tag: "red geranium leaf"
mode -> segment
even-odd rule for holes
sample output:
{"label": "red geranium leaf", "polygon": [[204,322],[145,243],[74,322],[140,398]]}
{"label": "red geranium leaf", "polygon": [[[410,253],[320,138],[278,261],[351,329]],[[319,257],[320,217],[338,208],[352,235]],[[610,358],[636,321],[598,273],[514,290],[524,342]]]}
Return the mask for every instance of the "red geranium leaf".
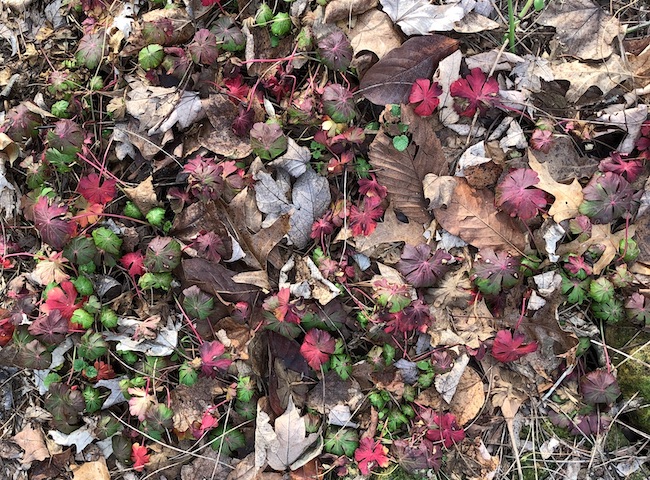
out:
{"label": "red geranium leaf", "polygon": [[500,330],[497,333],[492,346],[492,356],[498,361],[505,363],[513,361],[518,359],[529,353],[535,352],[538,346],[537,342],[532,342],[528,344],[524,344],[525,338],[523,334],[517,333],[513,334],[510,330]]}
{"label": "red geranium leaf", "polygon": [[432,322],[432,318],[430,314],[429,306],[419,299],[413,302],[402,310],[391,315],[391,319],[385,330],[387,334],[396,330],[402,333],[407,333],[416,330],[425,332],[428,325]]}
{"label": "red geranium leaf", "polygon": [[496,188],[496,204],[507,212],[512,216],[516,216],[525,221],[532,219],[538,214],[539,210],[544,208],[547,204],[546,194],[541,190],[534,188],[530,188],[539,183],[539,178],[537,173],[531,169],[522,168],[511,171]]}
{"label": "red geranium leaf", "polygon": [[374,174],[370,174],[370,179],[359,179],[358,184],[359,189],[359,193],[368,197],[376,197],[380,199],[384,199],[387,195],[387,188],[381,185],[377,180]]}
{"label": "red geranium leaf", "polygon": [[202,372],[207,376],[214,377],[216,373],[216,369],[227,370],[233,360],[226,358],[220,358],[224,355],[225,349],[223,344],[217,341],[213,341],[211,342],[204,342],[199,349],[201,360]]}
{"label": "red geranium leaf", "polygon": [[141,251],[126,253],[120,260],[121,265],[128,271],[129,275],[133,277],[137,275],[141,275],[145,273],[144,262],[144,256]]}
{"label": "red geranium leaf", "polygon": [[32,335],[36,336],[47,344],[53,344],[61,342],[69,330],[69,324],[68,320],[64,318],[59,310],[53,310],[39,317],[29,326],[28,330]]}
{"label": "red geranium leaf", "polygon": [[201,256],[216,263],[220,262],[222,258],[226,253],[224,242],[216,233],[210,231],[208,232],[200,233],[195,240],[195,247]]}
{"label": "red geranium leaf", "polygon": [[533,149],[548,153],[553,143],[553,131],[549,130],[536,129],[533,133],[531,137],[531,146]]}
{"label": "red geranium leaf", "polygon": [[311,329],[306,335],[300,350],[301,353],[311,368],[318,371],[323,363],[327,362],[329,360],[329,356],[335,351],[335,340],[328,332],[317,329]]}
{"label": "red geranium leaf", "polygon": [[480,68],[474,68],[469,75],[464,78],[454,81],[450,87],[450,94],[456,98],[454,106],[458,113],[462,116],[472,117],[478,109],[481,115],[485,114],[488,108],[496,105],[498,98],[499,88],[496,78],[490,78],[489,80]]}
{"label": "red geranium leaf", "polygon": [[439,97],[442,93],[442,89],[439,84],[428,79],[417,79],[412,86],[409,98],[409,103],[414,104],[419,103],[414,110],[415,113],[420,116],[430,116],[439,104]]}
{"label": "red geranium leaf", "polygon": [[613,404],[621,393],[616,379],[613,375],[605,370],[595,370],[584,375],[580,381],[580,388],[584,401],[589,404]]}
{"label": "red geranium leaf", "polygon": [[104,205],[114,199],[116,192],[116,181],[112,179],[106,179],[100,184],[100,178],[95,172],[80,178],[77,190],[88,202]]}
{"label": "red geranium leaf", "polygon": [[50,205],[46,197],[40,197],[32,209],[32,215],[35,226],[38,229],[42,239],[56,250],[62,249],[65,245],[74,231],[74,225],[67,220],[62,218],[68,211],[67,207],[56,205]]}
{"label": "red geranium leaf", "polygon": [[299,324],[301,319],[294,304],[290,303],[290,288],[283,288],[279,290],[278,294],[267,297],[262,306],[264,310],[271,312],[278,321]]}
{"label": "red geranium leaf", "polygon": [[397,270],[404,275],[414,288],[430,287],[449,270],[449,262],[454,258],[444,250],[438,249],[431,256],[431,246],[424,244],[414,247],[410,245],[405,245],[400,261],[396,265]]}
{"label": "red geranium leaf", "polygon": [[610,157],[608,157],[602,160],[599,165],[599,170],[603,172],[612,172],[620,175],[630,182],[634,182],[643,171],[644,169],[643,161],[640,159],[624,159],[619,152],[612,152]]}
{"label": "red geranium leaf", "polygon": [[376,441],[372,438],[367,437],[360,440],[359,446],[355,452],[355,460],[358,462],[360,471],[364,475],[369,475],[371,470],[377,465],[383,468],[387,467],[389,463],[389,460],[387,455],[388,449],[382,445],[380,440]]}
{"label": "red geranium leaf", "polygon": [[132,446],[131,461],[132,459],[134,470],[139,471],[143,471],[144,467],[150,460],[150,456],[147,452],[147,447],[138,443],[134,443]]}
{"label": "red geranium leaf", "polygon": [[465,432],[457,423],[454,415],[450,413],[440,415],[434,412],[430,409],[426,409],[420,413],[420,417],[424,420],[427,425],[428,429],[426,433],[426,438],[435,443],[442,442],[446,448],[450,448],[456,443],[462,441],[465,437]]}
{"label": "red geranium leaf", "polygon": [[367,236],[371,234],[375,229],[378,221],[382,216],[384,212],[380,205],[381,199],[377,197],[365,197],[360,207],[353,205],[350,208],[349,220],[350,224],[350,228],[353,236],[358,236],[362,235]]}
{"label": "red geranium leaf", "polygon": [[80,299],[79,303],[74,303],[77,297],[77,292],[71,281],[64,281],[57,287],[52,288],[47,295],[47,299],[41,307],[42,312],[47,313],[55,310],[59,310],[61,314],[65,319],[70,320],[74,311],[81,307],[83,304],[83,299]]}

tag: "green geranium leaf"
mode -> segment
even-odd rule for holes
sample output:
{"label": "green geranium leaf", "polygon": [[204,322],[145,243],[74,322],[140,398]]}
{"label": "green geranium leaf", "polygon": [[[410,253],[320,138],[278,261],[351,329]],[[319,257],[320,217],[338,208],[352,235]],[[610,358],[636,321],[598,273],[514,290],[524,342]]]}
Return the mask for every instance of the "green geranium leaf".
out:
{"label": "green geranium leaf", "polygon": [[116,257],[120,255],[120,249],[123,242],[116,234],[106,227],[100,227],[93,231],[92,234],[95,245],[98,249],[102,250],[107,253]]}

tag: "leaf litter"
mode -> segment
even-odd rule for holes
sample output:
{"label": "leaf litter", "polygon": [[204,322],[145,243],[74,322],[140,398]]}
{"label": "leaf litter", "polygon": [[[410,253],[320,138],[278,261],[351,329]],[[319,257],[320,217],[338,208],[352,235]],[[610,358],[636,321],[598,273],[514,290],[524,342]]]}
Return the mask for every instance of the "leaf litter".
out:
{"label": "leaf litter", "polygon": [[[116,4],[104,9],[86,0],[64,6],[55,1],[42,12],[27,2],[0,12],[0,88],[0,208],[6,218],[0,250],[5,290],[0,316],[1,376],[19,366],[26,371],[2,384],[3,394],[21,389],[43,405],[41,416],[18,409],[0,457],[36,478],[50,478],[69,468],[74,478],[120,476],[139,478],[162,470],[167,478],[271,476],[289,470],[296,479],[440,475],[463,478],[508,478],[549,469],[538,460],[555,462],[564,479],[599,475],[648,474],[641,444],[648,429],[634,399],[650,400],[639,379],[630,381],[628,365],[648,365],[635,342],[648,343],[647,185],[647,37],[642,24],[634,27],[636,7],[613,4],[611,12],[590,0],[515,5],[510,20],[505,2],[392,0],[230,4],[208,0],[163,8]],[[173,456],[183,451],[196,458],[181,467]]]}

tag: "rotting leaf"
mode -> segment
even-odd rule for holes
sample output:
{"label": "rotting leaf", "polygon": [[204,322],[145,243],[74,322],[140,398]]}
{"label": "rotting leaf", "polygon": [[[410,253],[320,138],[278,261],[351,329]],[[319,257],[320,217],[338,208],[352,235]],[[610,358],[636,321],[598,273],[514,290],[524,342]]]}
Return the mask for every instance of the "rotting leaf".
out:
{"label": "rotting leaf", "polygon": [[289,238],[297,248],[304,248],[311,240],[310,236],[312,223],[325,212],[331,201],[331,196],[328,182],[326,178],[319,175],[310,168],[305,173],[298,178],[293,187],[292,194],[292,200],[295,209],[290,218],[290,229],[288,233]]}
{"label": "rotting leaf", "polygon": [[622,35],[625,30],[617,18],[610,15],[599,5],[591,0],[566,0],[562,2],[549,2],[543,13],[536,19],[541,25],[555,27],[557,38],[563,45],[567,53],[583,60],[602,60],[607,58],[612,54],[613,48],[612,43],[616,36]]}
{"label": "rotting leaf", "polygon": [[431,218],[426,208],[422,183],[425,175],[431,172],[432,166],[430,157],[416,156],[416,145],[410,145],[404,152],[399,152],[393,147],[391,139],[381,130],[370,146],[369,155],[370,163],[377,171],[377,176],[381,185],[386,187],[392,199],[392,203],[395,210],[399,210],[411,220],[420,223],[429,223]]}
{"label": "rotting leaf", "polygon": [[384,11],[390,16],[393,21],[399,25],[405,35],[425,35],[431,32],[438,31],[449,31],[454,28],[454,24],[465,16],[464,8],[458,4],[444,5],[433,5],[426,0],[380,0]]}
{"label": "rotting leaf", "polygon": [[475,190],[468,185],[465,179],[459,177],[454,193],[447,208],[440,208],[434,209],[434,214],[437,221],[449,232],[480,249],[487,247],[497,250],[515,250],[521,252],[525,248],[526,242],[525,235],[519,230],[514,222],[506,213],[498,211],[494,205],[494,194],[488,190]]}
{"label": "rotting leaf", "polygon": [[379,105],[407,103],[413,82],[419,78],[430,78],[438,64],[441,60],[458,49],[458,41],[436,34],[426,36],[414,37],[406,41],[399,47],[386,54],[381,60],[368,70],[361,80],[360,91],[364,97],[373,103]]}

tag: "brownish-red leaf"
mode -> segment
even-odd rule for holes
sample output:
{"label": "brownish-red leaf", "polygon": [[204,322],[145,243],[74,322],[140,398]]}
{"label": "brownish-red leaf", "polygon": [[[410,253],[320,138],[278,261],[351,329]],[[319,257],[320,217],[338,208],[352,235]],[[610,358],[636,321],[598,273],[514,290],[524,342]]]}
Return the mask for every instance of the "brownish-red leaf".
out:
{"label": "brownish-red leaf", "polygon": [[432,35],[414,37],[408,40],[401,46],[391,51],[367,71],[361,81],[360,92],[364,97],[373,103],[379,105],[407,103],[412,84],[419,78],[430,78],[441,60],[457,50],[459,44],[456,40],[440,35]]}
{"label": "brownish-red leaf", "polygon": [[480,249],[487,247],[496,250],[505,250],[521,252],[526,244],[525,236],[510,217],[504,212],[499,212],[494,203],[494,194],[488,190],[476,190],[469,186],[465,179],[457,178],[457,184],[448,207],[434,209],[434,215],[443,228],[455,235],[459,236],[465,241]]}

